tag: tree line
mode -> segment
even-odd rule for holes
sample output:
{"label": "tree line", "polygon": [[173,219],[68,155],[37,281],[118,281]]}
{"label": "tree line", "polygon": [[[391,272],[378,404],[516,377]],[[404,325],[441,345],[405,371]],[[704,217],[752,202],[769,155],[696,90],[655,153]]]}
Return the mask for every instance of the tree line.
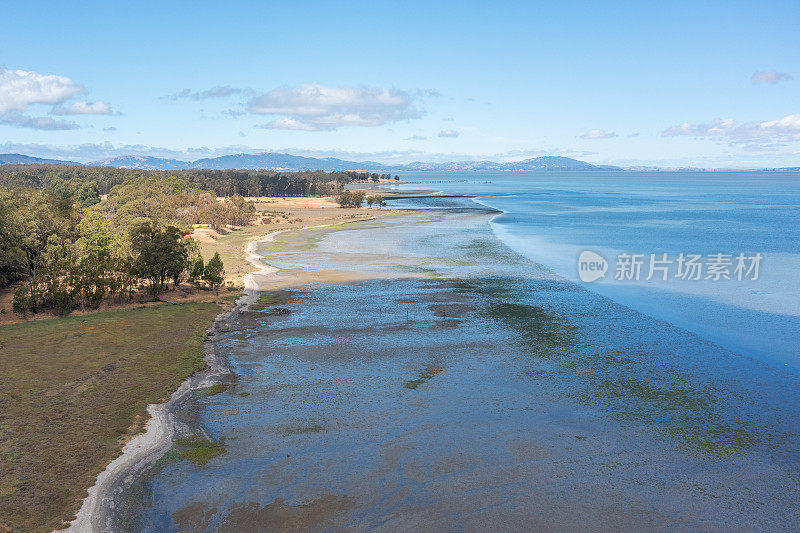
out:
{"label": "tree line", "polygon": [[195,169],[173,170],[147,170],[92,166],[64,165],[1,165],[0,170],[0,186],[16,186],[43,189],[47,188],[67,193],[83,206],[99,203],[101,195],[109,194],[113,187],[137,178],[147,177],[158,179],[170,176],[182,179],[194,187],[220,196],[231,197],[235,195],[248,196],[327,196],[339,194],[346,183],[356,180],[365,180],[380,175],[363,172],[347,171],[328,172],[322,171],[288,172],[265,170],[211,170]]}
{"label": "tree line", "polygon": [[358,179],[364,181],[371,180],[375,182],[382,180],[391,180],[393,179],[399,182],[400,178],[398,174],[392,177],[392,175],[388,173],[383,174],[375,173],[362,173]]}
{"label": "tree line", "polygon": [[0,165],[0,287],[18,284],[13,297],[13,311],[24,313],[52,310],[63,315],[78,307],[97,307],[106,298],[130,300],[140,289],[154,295],[185,280],[214,288],[222,282],[223,265],[218,255],[204,262],[196,242],[189,236],[193,224],[208,224],[218,230],[250,224],[256,212],[255,205],[243,196],[304,196],[341,194],[345,184],[354,180],[369,178],[371,174],[355,172],[281,172],[254,170],[199,170],[157,171],[62,165]]}

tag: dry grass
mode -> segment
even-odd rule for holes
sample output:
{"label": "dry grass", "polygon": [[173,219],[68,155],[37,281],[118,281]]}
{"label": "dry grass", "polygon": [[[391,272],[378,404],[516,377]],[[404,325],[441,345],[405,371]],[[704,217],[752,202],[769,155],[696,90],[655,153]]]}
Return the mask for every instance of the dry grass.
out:
{"label": "dry grass", "polygon": [[220,304],[195,302],[175,305],[166,304],[0,326],[0,531],[50,531],[72,518],[96,477],[119,452],[125,439],[142,428],[147,404],[165,400],[187,376],[204,366],[202,358],[205,332],[221,309]]}

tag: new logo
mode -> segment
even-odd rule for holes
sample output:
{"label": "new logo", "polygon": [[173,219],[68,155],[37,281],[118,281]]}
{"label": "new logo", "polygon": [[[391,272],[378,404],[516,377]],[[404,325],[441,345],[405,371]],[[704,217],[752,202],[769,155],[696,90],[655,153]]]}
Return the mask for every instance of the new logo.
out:
{"label": "new logo", "polygon": [[604,257],[590,250],[585,250],[579,255],[578,262],[578,274],[581,281],[588,283],[593,282],[604,277],[608,269],[608,263]]}

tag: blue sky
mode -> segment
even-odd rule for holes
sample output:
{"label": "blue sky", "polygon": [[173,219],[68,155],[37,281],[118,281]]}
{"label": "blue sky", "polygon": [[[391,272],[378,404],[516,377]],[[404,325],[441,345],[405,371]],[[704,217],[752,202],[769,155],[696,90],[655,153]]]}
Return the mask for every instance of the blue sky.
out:
{"label": "blue sky", "polygon": [[546,154],[566,155],[593,162],[632,165],[733,167],[800,166],[800,2],[354,2],[139,2],[132,3],[2,2],[0,27],[0,151],[89,161],[120,154],[136,153],[187,159],[245,151],[271,150],[388,162],[475,159],[515,160]]}

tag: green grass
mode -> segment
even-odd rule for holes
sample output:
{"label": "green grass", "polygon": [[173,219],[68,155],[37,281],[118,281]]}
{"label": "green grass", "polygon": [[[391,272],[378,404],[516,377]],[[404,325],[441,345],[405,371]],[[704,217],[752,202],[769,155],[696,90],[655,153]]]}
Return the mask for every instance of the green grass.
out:
{"label": "green grass", "polygon": [[218,383],[204,389],[197,390],[197,394],[200,396],[210,396],[222,393],[226,391],[228,387],[226,384]]}
{"label": "green grass", "polygon": [[211,459],[224,453],[226,449],[223,441],[215,442],[201,436],[194,435],[192,436],[176,440],[175,445],[181,458],[190,461],[203,468]]}
{"label": "green grass", "polygon": [[262,294],[257,301],[248,308],[253,311],[258,311],[263,310],[277,303],[277,299],[271,294]]}
{"label": "green grass", "polygon": [[0,531],[51,531],[72,518],[99,472],[120,452],[124,437],[140,430],[145,420],[147,404],[166,400],[187,376],[204,367],[203,346],[207,328],[221,309],[216,303],[187,303],[162,305],[35,321],[0,327],[0,492]]}

